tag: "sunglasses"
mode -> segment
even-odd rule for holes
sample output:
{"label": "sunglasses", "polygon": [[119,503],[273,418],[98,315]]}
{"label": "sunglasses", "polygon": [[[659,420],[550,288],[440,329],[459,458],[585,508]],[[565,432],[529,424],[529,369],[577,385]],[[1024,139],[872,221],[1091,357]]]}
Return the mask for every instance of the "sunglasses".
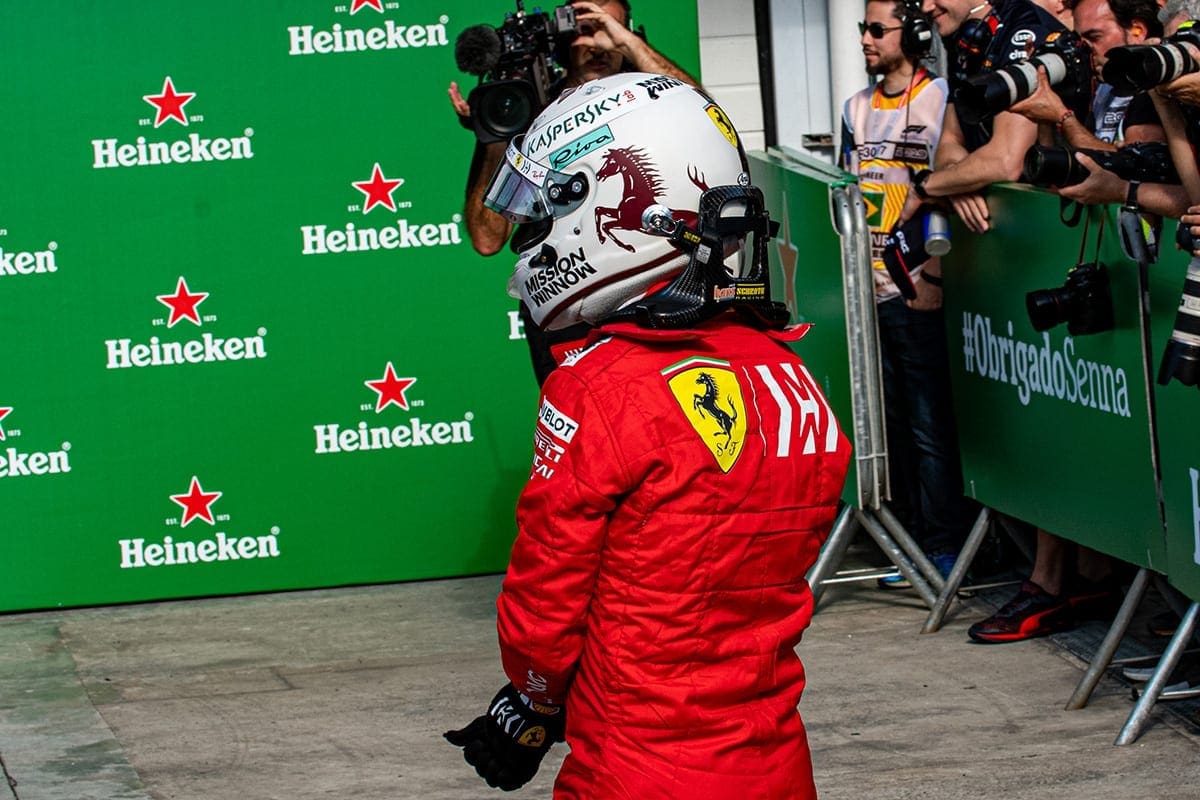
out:
{"label": "sunglasses", "polygon": [[899,26],[885,27],[882,23],[878,22],[866,23],[865,21],[861,21],[857,23],[861,34],[870,33],[871,37],[876,40],[881,39],[890,31],[900,30],[903,26]]}

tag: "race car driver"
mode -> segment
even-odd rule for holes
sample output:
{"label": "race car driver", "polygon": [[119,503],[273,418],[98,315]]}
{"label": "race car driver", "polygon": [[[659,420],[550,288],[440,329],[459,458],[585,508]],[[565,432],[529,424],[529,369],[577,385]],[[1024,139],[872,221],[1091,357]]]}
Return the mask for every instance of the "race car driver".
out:
{"label": "race car driver", "polygon": [[595,80],[553,102],[508,152],[488,191],[489,205],[530,230],[509,288],[528,304],[538,324],[554,328],[584,321],[601,326],[586,349],[548,376],[538,408],[531,475],[517,505],[518,534],[497,606],[502,663],[509,681],[478,719],[446,736],[490,785],[511,791],[531,779],[552,743],[565,738],[570,749],[555,782],[555,798],[789,798],[815,798],[809,749],[797,706],[806,678],[795,648],[812,615],[812,595],[804,578],[831,526],[848,466],[849,446],[817,382],[787,344],[803,336],[804,327],[784,329],[787,311],[769,300],[765,257],[771,226],[733,125],[703,91],[666,76],[632,73]]}

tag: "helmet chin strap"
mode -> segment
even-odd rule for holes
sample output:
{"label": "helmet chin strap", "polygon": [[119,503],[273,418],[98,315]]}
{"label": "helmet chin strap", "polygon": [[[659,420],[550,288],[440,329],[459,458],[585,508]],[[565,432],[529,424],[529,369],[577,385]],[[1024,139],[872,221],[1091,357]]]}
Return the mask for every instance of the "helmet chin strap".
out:
{"label": "helmet chin strap", "polygon": [[[710,188],[701,195],[696,228],[689,227],[681,220],[674,220],[669,209],[658,205],[648,207],[643,214],[643,231],[668,238],[674,245],[690,254],[687,266],[669,285],[638,301],[615,312],[604,321],[633,321],[642,327],[660,329],[691,327],[732,308],[743,314],[751,324],[761,328],[783,329],[790,318],[785,304],[770,300],[769,272],[767,262],[767,243],[777,234],[779,223],[771,220],[766,210],[762,192],[757,187],[729,185]],[[749,245],[752,259],[746,274],[737,278],[726,271],[724,243],[731,238],[741,239],[753,235]],[[730,205],[740,206],[738,213],[722,217],[722,212]]]}

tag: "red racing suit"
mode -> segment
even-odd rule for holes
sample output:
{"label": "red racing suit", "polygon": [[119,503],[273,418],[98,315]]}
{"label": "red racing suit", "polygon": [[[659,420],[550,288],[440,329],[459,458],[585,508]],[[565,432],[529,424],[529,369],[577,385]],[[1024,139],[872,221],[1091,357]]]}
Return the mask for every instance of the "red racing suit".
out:
{"label": "red racing suit", "polygon": [[832,525],[851,450],[814,378],[782,340],[800,338],[802,329],[770,334],[741,324],[728,312],[695,331],[650,331],[628,324],[608,326],[593,334],[600,339],[551,374],[542,389],[532,473],[517,505],[518,533],[498,604],[498,628],[504,670],[517,688],[538,702],[566,703],[568,755],[556,781],[554,798],[625,798],[629,800],[814,799],[810,753],[797,707],[806,678],[795,648],[812,616],[812,594],[804,578]]}

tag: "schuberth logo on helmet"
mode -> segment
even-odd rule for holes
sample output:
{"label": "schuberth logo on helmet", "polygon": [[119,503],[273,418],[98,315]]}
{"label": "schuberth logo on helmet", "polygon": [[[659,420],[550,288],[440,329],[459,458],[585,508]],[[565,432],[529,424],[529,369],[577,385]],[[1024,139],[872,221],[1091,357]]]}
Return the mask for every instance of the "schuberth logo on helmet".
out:
{"label": "schuberth logo on helmet", "polygon": [[[636,148],[613,148],[608,151],[601,167],[596,176],[599,181],[620,175],[624,181],[623,197],[617,207],[596,207],[595,212],[596,233],[601,244],[605,243],[607,234],[617,245],[630,252],[636,252],[636,248],[618,239],[612,232],[614,228],[619,230],[643,232],[643,213],[648,207],[657,203],[664,188],[658,172],[643,150]],[[672,209],[672,216],[677,220],[682,220],[689,225],[694,225],[697,215],[695,211]],[[703,176],[693,167],[689,165],[688,174],[693,184],[703,192],[709,188],[704,182]]]}

